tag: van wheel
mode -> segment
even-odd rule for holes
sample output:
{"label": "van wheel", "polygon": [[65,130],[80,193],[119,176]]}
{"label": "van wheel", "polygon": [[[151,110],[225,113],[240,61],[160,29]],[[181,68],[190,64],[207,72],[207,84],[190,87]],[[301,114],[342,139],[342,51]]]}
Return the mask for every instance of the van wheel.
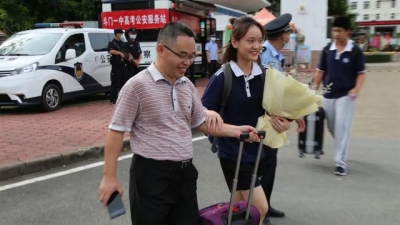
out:
{"label": "van wheel", "polygon": [[45,111],[49,112],[57,110],[59,108],[61,101],[61,94],[60,89],[57,85],[53,84],[47,84],[43,90],[42,97],[42,105]]}

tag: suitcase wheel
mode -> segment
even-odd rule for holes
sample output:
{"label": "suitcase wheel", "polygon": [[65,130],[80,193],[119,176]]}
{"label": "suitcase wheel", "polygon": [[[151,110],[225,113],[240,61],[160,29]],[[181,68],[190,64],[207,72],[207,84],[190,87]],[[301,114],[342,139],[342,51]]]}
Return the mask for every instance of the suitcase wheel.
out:
{"label": "suitcase wheel", "polygon": [[316,159],[320,159],[321,153],[320,151],[316,151],[315,153],[315,157]]}
{"label": "suitcase wheel", "polygon": [[304,158],[305,155],[303,151],[301,150],[299,150],[298,155],[300,158]]}

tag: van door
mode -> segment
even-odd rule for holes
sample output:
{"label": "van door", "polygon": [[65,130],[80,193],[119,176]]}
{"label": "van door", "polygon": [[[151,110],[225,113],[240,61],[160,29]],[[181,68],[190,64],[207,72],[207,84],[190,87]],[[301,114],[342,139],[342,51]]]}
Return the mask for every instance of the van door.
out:
{"label": "van door", "polygon": [[[65,86],[63,88],[65,93],[76,92],[74,95],[78,95],[89,91],[85,89],[92,81],[88,75],[89,70],[88,65],[90,65],[90,61],[87,54],[85,42],[85,38],[83,33],[77,33],[69,36],[67,38],[58,52],[56,56],[55,63],[60,66],[60,70],[67,76],[64,76],[64,82]],[[76,57],[71,59],[66,60],[66,53],[68,49],[73,49],[76,53]]]}
{"label": "van door", "polygon": [[110,59],[110,55],[108,52],[108,44],[113,38],[113,33],[88,33],[88,38],[91,48],[95,52],[91,53],[91,57],[90,57],[92,61],[90,69],[90,73],[95,80],[100,83],[102,87],[109,89],[111,85],[110,75],[111,71]]}

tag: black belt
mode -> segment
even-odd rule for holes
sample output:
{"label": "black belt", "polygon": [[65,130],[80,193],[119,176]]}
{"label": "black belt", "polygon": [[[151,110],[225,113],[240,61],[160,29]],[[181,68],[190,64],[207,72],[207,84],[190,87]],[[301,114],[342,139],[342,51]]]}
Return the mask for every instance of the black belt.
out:
{"label": "black belt", "polygon": [[180,168],[182,169],[190,167],[192,164],[192,159],[189,159],[181,161],[162,160],[158,160],[149,158],[146,158],[140,155],[134,154],[134,156],[136,159],[145,160],[149,162],[149,163],[153,163],[172,168]]}

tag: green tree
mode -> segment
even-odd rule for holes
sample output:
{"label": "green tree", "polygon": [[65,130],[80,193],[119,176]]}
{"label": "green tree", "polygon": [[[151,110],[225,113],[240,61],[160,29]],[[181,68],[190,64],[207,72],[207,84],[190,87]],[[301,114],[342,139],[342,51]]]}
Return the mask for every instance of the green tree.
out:
{"label": "green tree", "polygon": [[70,21],[89,21],[98,20],[101,10],[101,0],[38,0],[34,1],[30,0],[0,0],[0,29],[4,30],[8,34],[32,28],[34,23],[42,23],[49,22],[47,23]]}
{"label": "green tree", "polygon": [[280,15],[280,6],[281,0],[270,0],[268,1],[272,4],[271,5],[270,7],[267,7],[267,10],[272,13],[272,14],[276,16]]}
{"label": "green tree", "polygon": [[27,7],[14,0],[0,0],[0,28],[4,31],[9,35],[15,32],[22,30],[29,29],[34,20],[34,18],[29,15],[29,11]]}
{"label": "green tree", "polygon": [[357,27],[356,18],[358,14],[350,12],[348,2],[347,0],[328,0],[328,16],[334,16],[332,17],[342,16],[346,16],[352,21],[351,28],[353,30],[357,29]]}
{"label": "green tree", "polygon": [[349,9],[347,0],[328,0],[328,16],[346,16]]}
{"label": "green tree", "polygon": [[98,20],[98,18],[102,10],[102,4],[101,0],[82,0],[79,7],[80,7],[80,11],[79,9],[77,16],[82,19],[79,20]]}

